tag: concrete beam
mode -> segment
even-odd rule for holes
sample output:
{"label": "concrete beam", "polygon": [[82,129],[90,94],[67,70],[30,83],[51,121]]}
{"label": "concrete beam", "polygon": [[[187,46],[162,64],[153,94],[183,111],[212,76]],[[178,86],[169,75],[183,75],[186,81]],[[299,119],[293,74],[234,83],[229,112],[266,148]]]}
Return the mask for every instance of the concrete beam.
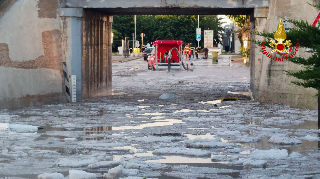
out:
{"label": "concrete beam", "polygon": [[264,8],[255,8],[254,11],[254,17],[257,18],[267,18],[268,17],[269,9],[268,7]]}
{"label": "concrete beam", "polygon": [[196,0],[198,1],[192,0],[148,0],[150,1],[142,0],[130,0],[132,1],[124,0],[116,0],[118,1],[110,0],[64,0],[66,7],[77,8],[165,8],[222,8],[251,8],[264,7],[268,7],[269,4],[269,0]]}

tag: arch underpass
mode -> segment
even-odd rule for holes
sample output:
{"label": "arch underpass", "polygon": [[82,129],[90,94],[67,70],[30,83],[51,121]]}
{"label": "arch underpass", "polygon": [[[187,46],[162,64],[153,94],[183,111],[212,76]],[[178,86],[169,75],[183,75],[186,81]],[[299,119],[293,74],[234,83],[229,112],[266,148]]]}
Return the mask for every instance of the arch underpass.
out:
{"label": "arch underpass", "polygon": [[[202,15],[243,14],[250,15],[251,31],[274,31],[280,18],[285,18],[301,20],[306,20],[311,24],[319,10],[299,0],[199,0],[152,0],[148,1],[136,0],[52,0],[0,0],[0,108],[14,108],[51,103],[61,103],[73,99],[77,101],[88,98],[107,87],[112,87],[111,38],[113,15]],[[288,61],[276,62],[263,55],[260,48],[251,42],[250,47],[251,79],[251,89],[254,100],[285,104],[295,107],[303,107],[313,109],[317,108],[316,90],[308,89],[291,84],[294,78],[287,76],[284,70],[299,70],[300,67]],[[298,53],[302,56],[307,54],[302,48]],[[263,38],[251,35],[251,40]],[[312,4],[317,0],[306,0]]]}
{"label": "arch underpass", "polygon": [[[72,44],[72,48],[65,48],[65,54],[71,54],[70,56],[66,56],[65,60],[70,69],[72,75],[77,75],[77,102],[92,96],[101,89],[112,86],[112,70],[111,66],[112,54],[111,38],[112,26],[112,16],[115,15],[210,15],[237,14],[250,15],[252,30],[256,30],[260,27],[256,22],[267,19],[269,0],[243,0],[233,1],[217,0],[213,1],[203,0],[199,0],[196,4],[191,0],[174,0],[132,1],[120,0],[116,1],[84,0],[66,0],[61,3],[60,14],[64,25],[62,30],[65,37],[64,45]],[[250,59],[255,59],[255,46],[252,42]],[[254,76],[254,60],[251,60],[251,76]],[[255,87],[252,81],[251,88]]]}

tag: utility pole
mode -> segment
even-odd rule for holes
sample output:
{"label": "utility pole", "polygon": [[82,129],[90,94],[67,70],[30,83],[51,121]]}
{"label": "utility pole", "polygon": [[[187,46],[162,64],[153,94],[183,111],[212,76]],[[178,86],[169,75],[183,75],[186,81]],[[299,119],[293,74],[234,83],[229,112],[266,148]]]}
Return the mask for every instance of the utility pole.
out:
{"label": "utility pole", "polygon": [[141,33],[141,47],[140,45],[141,49],[141,53],[142,52],[143,42],[144,33]]}
{"label": "utility pole", "polygon": [[134,48],[135,48],[136,34],[136,15],[134,15],[134,21],[135,27],[134,40]]}

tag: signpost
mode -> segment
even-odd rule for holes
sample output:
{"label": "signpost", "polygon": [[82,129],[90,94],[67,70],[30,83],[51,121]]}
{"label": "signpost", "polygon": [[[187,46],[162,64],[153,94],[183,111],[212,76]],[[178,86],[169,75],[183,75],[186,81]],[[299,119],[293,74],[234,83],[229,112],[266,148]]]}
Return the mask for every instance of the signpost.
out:
{"label": "signpost", "polygon": [[199,41],[201,41],[201,28],[196,28],[196,39],[198,42],[198,48],[199,46]]}
{"label": "signpost", "polygon": [[208,48],[212,48],[213,46],[213,30],[204,30],[204,47]]}

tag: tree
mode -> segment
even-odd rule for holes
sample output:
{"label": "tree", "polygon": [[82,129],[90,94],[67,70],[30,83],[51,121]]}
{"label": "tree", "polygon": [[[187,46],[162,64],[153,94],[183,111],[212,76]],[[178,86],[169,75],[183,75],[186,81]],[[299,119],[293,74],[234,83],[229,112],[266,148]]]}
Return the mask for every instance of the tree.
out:
{"label": "tree", "polygon": [[[240,42],[240,51],[242,55],[242,56],[247,57],[251,54],[248,53],[250,52],[249,49],[245,49],[244,46],[243,38],[244,34],[249,33],[250,31],[250,25],[249,16],[245,15],[227,15],[227,17],[235,23],[239,28],[237,32],[238,33],[238,37]],[[249,38],[248,40],[250,40]]]}
{"label": "tree", "polygon": [[[190,43],[197,44],[196,37],[196,29],[198,26],[197,17],[194,15],[142,15],[137,17],[137,36],[136,40],[141,40],[140,34],[143,33],[145,34],[144,39],[144,44],[152,42],[156,40],[182,40],[186,43]],[[114,20],[113,27],[114,38],[113,51],[117,51],[117,47],[121,45],[121,40],[126,36],[132,39],[132,33],[134,33],[134,26],[133,15],[129,16],[114,16]],[[224,28],[221,28],[221,23],[217,16],[200,16],[200,26],[203,30],[207,29],[214,30],[214,40],[220,43],[219,39]],[[201,43],[203,47],[203,39]]]}

